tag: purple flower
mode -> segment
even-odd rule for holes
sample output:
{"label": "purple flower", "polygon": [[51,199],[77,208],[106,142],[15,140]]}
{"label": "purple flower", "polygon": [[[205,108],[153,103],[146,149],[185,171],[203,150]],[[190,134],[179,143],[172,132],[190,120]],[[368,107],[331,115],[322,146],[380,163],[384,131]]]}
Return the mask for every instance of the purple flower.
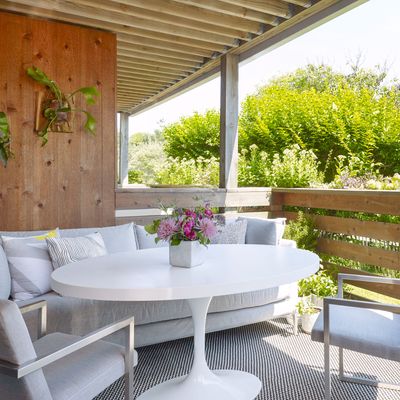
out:
{"label": "purple flower", "polygon": [[196,218],[196,213],[193,211],[189,209],[185,210],[185,215],[192,218]]}
{"label": "purple flower", "polygon": [[205,218],[206,219],[202,219],[199,224],[200,228],[200,230],[206,238],[210,239],[216,235],[217,231],[216,224],[215,226],[214,222],[209,219]]}
{"label": "purple flower", "polygon": [[159,225],[157,232],[158,237],[162,240],[168,241],[178,230],[179,228],[175,220],[171,218],[167,218],[167,219],[162,220]]}
{"label": "purple flower", "polygon": [[213,213],[211,209],[207,208],[204,210],[205,217],[206,215],[208,218],[212,218],[213,217]]}

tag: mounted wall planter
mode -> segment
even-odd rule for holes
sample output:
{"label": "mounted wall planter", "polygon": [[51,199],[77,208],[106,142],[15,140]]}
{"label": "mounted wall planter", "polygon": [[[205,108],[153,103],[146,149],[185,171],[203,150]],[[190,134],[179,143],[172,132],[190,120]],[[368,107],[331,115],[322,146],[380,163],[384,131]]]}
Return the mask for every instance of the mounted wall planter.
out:
{"label": "mounted wall planter", "polygon": [[74,103],[74,97],[79,93],[83,95],[87,105],[91,105],[95,104],[96,98],[99,94],[98,90],[94,87],[86,87],[80,88],[69,94],[64,94],[61,90],[56,82],[52,80],[42,71],[38,67],[27,68],[27,74],[33,79],[44,86],[48,89],[47,94],[39,93],[37,99],[35,129],[42,140],[42,145],[46,144],[48,140],[48,132],[67,133],[71,133],[74,131],[73,126],[73,116],[75,112],[80,112],[85,114],[86,120],[84,127],[87,132],[91,134],[95,134],[96,124],[95,118],[87,111],[79,108],[75,108]]}

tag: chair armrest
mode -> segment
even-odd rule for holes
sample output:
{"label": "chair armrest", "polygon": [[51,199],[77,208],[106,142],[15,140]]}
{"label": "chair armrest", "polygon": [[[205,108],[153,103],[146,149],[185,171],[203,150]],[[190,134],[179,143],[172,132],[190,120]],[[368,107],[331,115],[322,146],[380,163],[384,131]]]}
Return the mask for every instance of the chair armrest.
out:
{"label": "chair armrest", "polygon": [[297,244],[296,241],[288,239],[281,239],[279,242],[278,246],[294,248],[297,248]]}
{"label": "chair armrest", "polygon": [[44,300],[40,300],[25,305],[19,306],[19,307],[21,314],[25,314],[32,311],[39,310],[38,321],[38,338],[42,337],[42,336],[46,335],[47,331],[47,302]]}
{"label": "chair armrest", "polygon": [[71,354],[122,329],[128,328],[127,336],[127,352],[126,357],[130,357],[133,361],[133,339],[134,317],[131,317],[106,326],[84,336],[80,339],[66,347],[44,356],[29,362],[21,366],[16,366],[16,368],[12,368],[14,373],[12,375],[18,378],[20,378],[29,374]]}
{"label": "chair armrest", "polygon": [[338,275],[338,295],[341,299],[343,296],[343,283],[345,280],[350,281],[366,282],[375,283],[393,284],[400,285],[400,279],[396,278],[392,278],[379,276],[361,275],[340,273]]}

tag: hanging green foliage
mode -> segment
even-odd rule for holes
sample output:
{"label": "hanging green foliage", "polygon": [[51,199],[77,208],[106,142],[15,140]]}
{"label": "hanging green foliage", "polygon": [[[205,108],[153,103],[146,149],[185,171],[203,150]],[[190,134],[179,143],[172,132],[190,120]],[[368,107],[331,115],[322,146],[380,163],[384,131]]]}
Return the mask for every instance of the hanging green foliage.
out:
{"label": "hanging green foliage", "polygon": [[11,138],[9,125],[7,117],[4,112],[0,112],[0,160],[6,168],[9,158],[13,157],[13,153],[11,151]]}
{"label": "hanging green foliage", "polygon": [[74,107],[74,96],[79,93],[83,96],[87,105],[92,105],[96,103],[96,98],[99,94],[98,90],[94,87],[83,87],[76,90],[70,94],[64,94],[56,82],[52,80],[41,70],[34,66],[27,69],[27,74],[33,79],[44,86],[48,88],[51,93],[52,97],[44,101],[41,111],[42,116],[44,117],[45,121],[38,131],[38,136],[42,137],[42,145],[46,144],[48,140],[48,133],[53,131],[56,132],[72,132],[71,121],[71,115],[76,112],[84,113],[86,117],[84,128],[89,134],[95,134],[96,126],[96,121],[92,114],[86,110]]}

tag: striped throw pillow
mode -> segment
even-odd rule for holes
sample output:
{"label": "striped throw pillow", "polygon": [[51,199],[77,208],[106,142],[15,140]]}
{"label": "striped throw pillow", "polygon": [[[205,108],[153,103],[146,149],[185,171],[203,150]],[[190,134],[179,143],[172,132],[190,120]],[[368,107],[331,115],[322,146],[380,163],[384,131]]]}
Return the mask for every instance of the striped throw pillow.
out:
{"label": "striped throw pillow", "polygon": [[89,258],[101,256],[107,254],[106,248],[102,237],[100,233],[94,233],[82,237],[66,238],[50,238],[46,239],[49,253],[54,269],[58,268],[64,265],[74,262]]}
{"label": "striped throw pillow", "polygon": [[34,298],[50,291],[50,276],[53,270],[53,267],[47,250],[46,239],[53,237],[59,237],[58,229],[37,236],[21,237],[2,236],[2,245],[8,261],[11,279],[11,295],[14,300],[25,300]]}

